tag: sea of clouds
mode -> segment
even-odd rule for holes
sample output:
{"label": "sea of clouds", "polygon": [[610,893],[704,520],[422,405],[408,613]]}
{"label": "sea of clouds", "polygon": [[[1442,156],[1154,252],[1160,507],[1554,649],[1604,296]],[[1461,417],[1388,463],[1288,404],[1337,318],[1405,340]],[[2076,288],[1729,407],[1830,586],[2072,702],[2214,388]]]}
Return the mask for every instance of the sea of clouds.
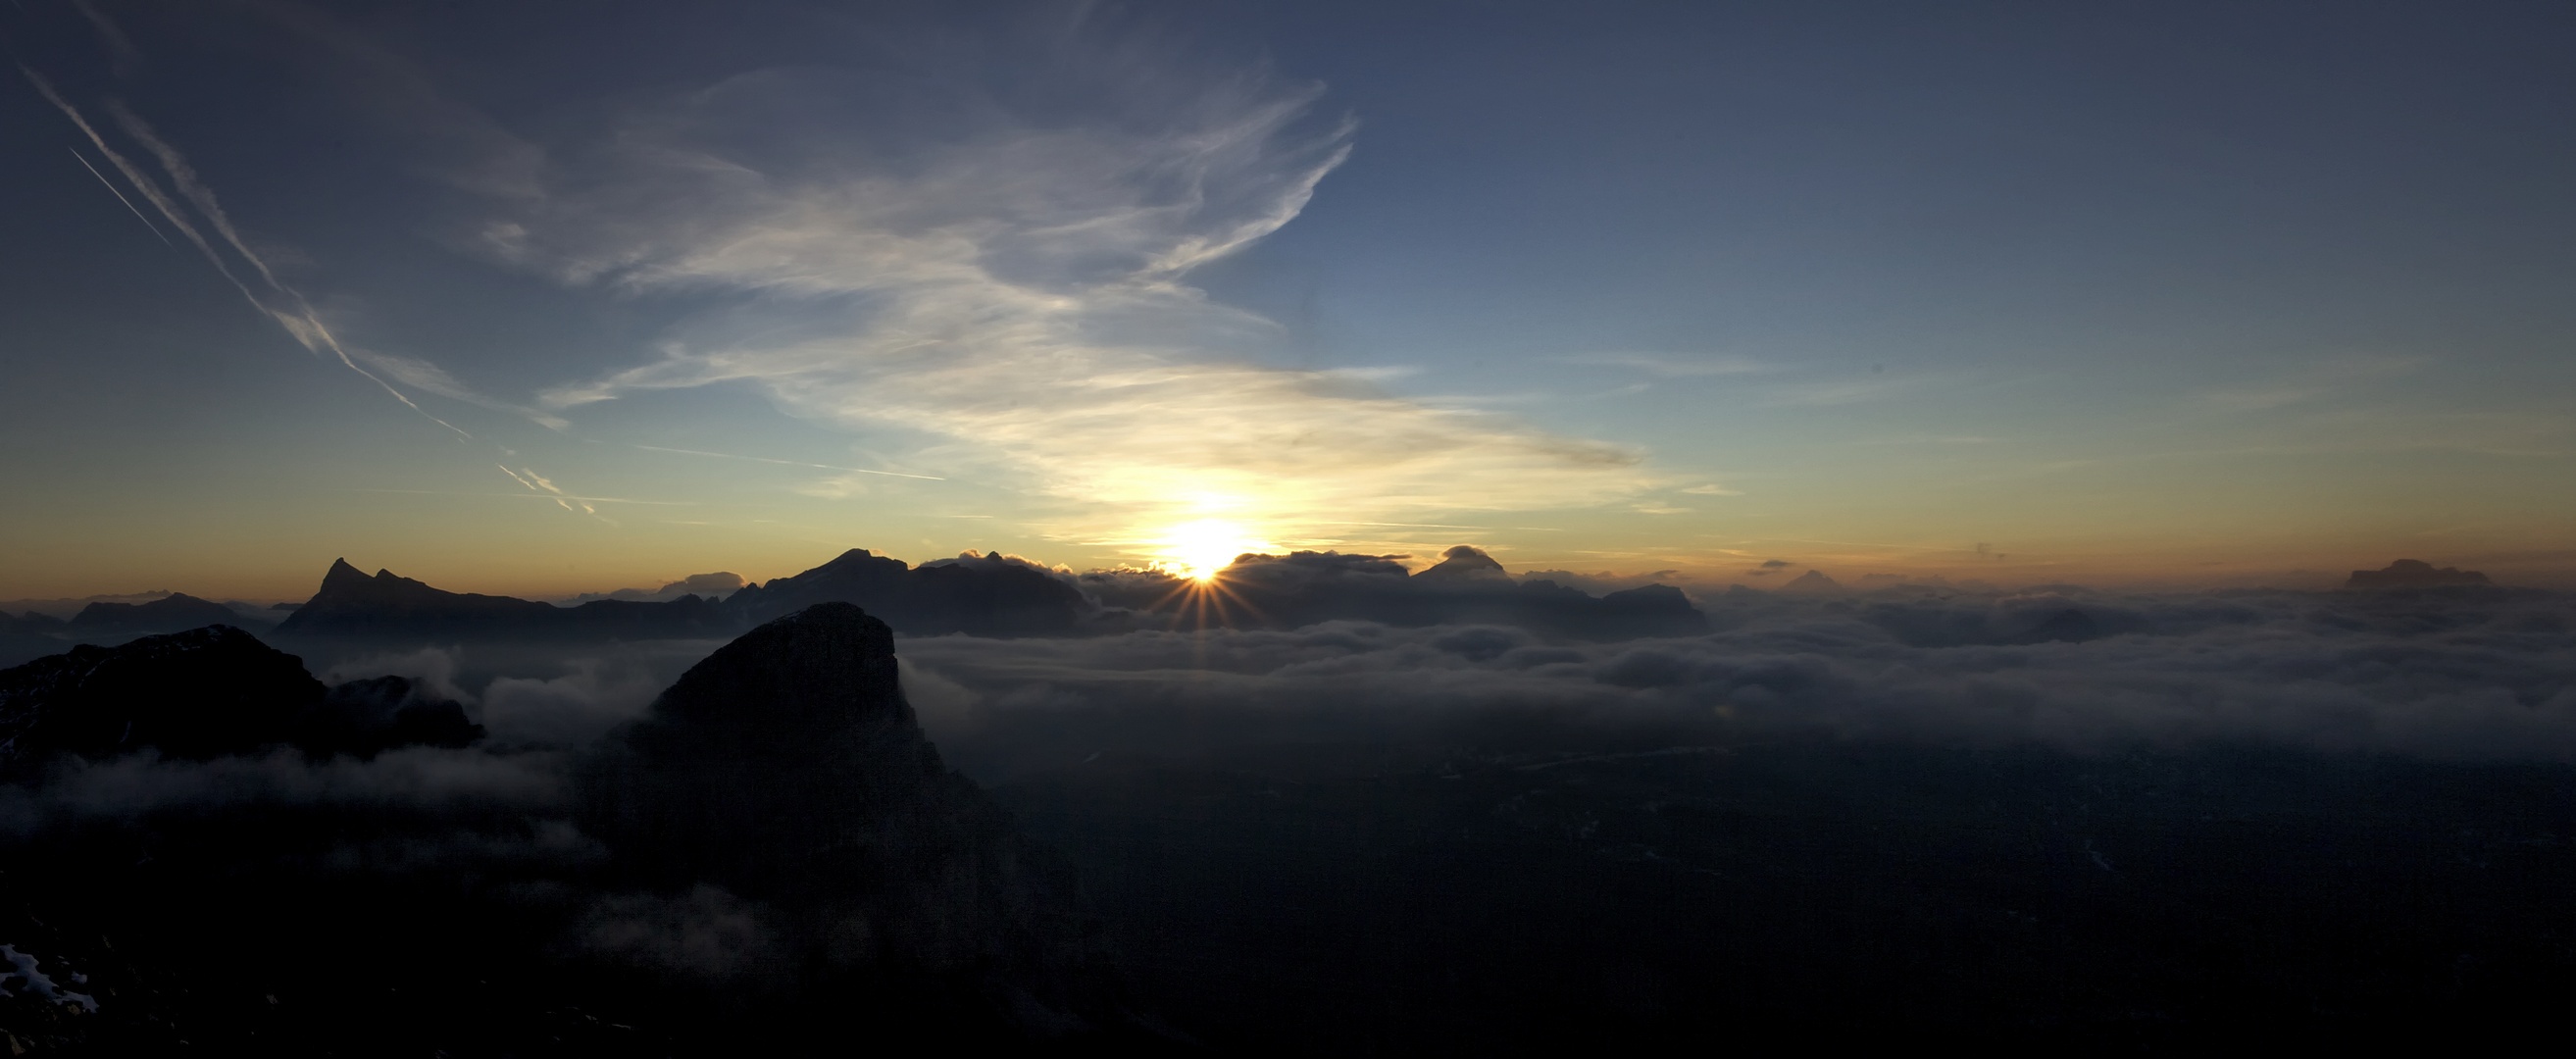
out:
{"label": "sea of clouds", "polygon": [[1099,639],[997,640],[951,637],[904,640],[909,693],[935,738],[971,767],[1000,774],[1077,761],[1100,751],[1191,754],[1269,741],[1381,740],[1523,752],[1674,741],[1731,741],[1786,732],[1982,744],[2036,743],[2084,753],[2143,746],[2178,749],[2220,742],[2456,759],[2576,761],[2576,599],[2548,593],[2469,589],[2410,592],[2117,595],[2067,587],[2037,592],[1804,599],[1736,592],[1703,603],[1718,631],[1702,636],[1603,643],[1556,642],[1504,626],[1397,627],[1342,620],[1286,631],[1141,632]]}
{"label": "sea of clouds", "polygon": [[[2546,592],[2471,588],[2384,592],[2243,592],[2135,595],[2063,587],[2013,593],[1870,593],[1817,599],[1738,591],[1701,601],[1716,631],[1698,636],[1583,643],[1501,625],[1399,626],[1345,619],[1290,629],[1149,630],[1082,638],[899,638],[906,693],[950,764],[987,783],[1083,764],[1104,754],[1184,759],[1240,758],[1268,747],[1377,746],[1434,754],[1567,755],[1820,737],[1962,745],[2036,745],[2077,753],[2238,745],[2460,761],[2576,762],[2576,597]],[[40,791],[14,792],[1,814],[15,831],[62,818],[129,818],[171,805],[508,803],[542,817],[560,807],[568,764],[586,745],[647,711],[662,687],[722,643],[705,639],[482,655],[436,647],[330,665],[327,680],[395,672],[462,701],[491,737],[471,750],[403,749],[369,761],[308,761],[293,753],[192,763],[141,757],[67,767]]]}

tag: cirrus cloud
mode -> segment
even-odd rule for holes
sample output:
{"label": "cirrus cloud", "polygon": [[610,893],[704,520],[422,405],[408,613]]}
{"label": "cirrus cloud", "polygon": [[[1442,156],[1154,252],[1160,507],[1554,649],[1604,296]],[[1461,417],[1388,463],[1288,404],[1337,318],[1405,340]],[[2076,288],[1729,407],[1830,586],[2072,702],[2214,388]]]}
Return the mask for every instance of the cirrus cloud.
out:
{"label": "cirrus cloud", "polygon": [[[711,304],[683,325],[657,359],[551,390],[543,403],[564,410],[647,391],[748,383],[794,415],[858,430],[903,430],[921,439],[916,461],[1000,476],[1070,509],[1064,532],[1110,535],[1183,510],[1221,509],[1286,527],[1324,511],[1347,520],[1435,510],[1548,508],[1608,503],[1656,484],[1633,449],[1545,432],[1506,417],[1407,401],[1347,372],[1284,370],[1256,360],[1279,331],[1268,319],[1216,303],[1184,281],[1191,270],[1274,232],[1304,209],[1319,182],[1350,155],[1353,124],[1316,115],[1319,88],[1279,85],[1258,74],[1186,75],[1093,42],[1055,40],[1046,74],[999,87],[946,70],[1003,66],[990,56],[930,72],[770,70],[735,77],[627,122],[595,150],[566,153],[557,189],[483,225],[475,239],[489,252],[565,281]],[[874,102],[898,94],[908,103],[899,119]]]}

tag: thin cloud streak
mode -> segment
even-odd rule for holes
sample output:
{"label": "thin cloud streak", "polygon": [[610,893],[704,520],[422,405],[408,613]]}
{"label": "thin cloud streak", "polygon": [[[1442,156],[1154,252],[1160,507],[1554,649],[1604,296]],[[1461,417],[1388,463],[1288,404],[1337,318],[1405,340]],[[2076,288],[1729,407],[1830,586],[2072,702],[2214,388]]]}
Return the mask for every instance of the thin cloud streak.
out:
{"label": "thin cloud streak", "polygon": [[796,461],[636,444],[630,447],[642,450],[802,467],[837,470],[856,473],[935,481],[947,481],[942,477]]}
{"label": "thin cloud streak", "polygon": [[76,159],[133,213],[153,234],[167,245],[175,247],[163,233],[119,190],[110,182],[75,149],[68,149]]}
{"label": "thin cloud streak", "polygon": [[1771,370],[1752,358],[1728,356],[1699,359],[1646,353],[1606,352],[1552,358],[1562,363],[1583,366],[1623,368],[1666,379],[1694,378],[1756,373]]}
{"label": "thin cloud streak", "polygon": [[588,515],[612,526],[617,524],[602,515],[583,498],[571,495],[557,487],[549,480],[532,469],[523,467],[515,472],[506,466],[499,466],[504,473],[531,491],[530,495],[552,500],[567,512],[574,512]]}
{"label": "thin cloud streak", "polygon": [[376,494],[486,497],[555,500],[559,498],[584,502],[655,506],[702,506],[692,501],[660,501],[535,492],[516,493],[372,488],[354,488],[342,491]]}

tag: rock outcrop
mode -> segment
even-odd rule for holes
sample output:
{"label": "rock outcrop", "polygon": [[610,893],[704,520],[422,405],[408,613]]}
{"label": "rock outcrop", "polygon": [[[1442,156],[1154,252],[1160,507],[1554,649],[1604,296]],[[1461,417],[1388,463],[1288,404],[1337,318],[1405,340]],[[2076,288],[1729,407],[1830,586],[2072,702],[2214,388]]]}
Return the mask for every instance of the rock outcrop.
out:
{"label": "rock outcrop", "polygon": [[[860,1008],[901,996],[968,1020],[999,1020],[1042,1035],[1116,1022],[1111,976],[1076,909],[1070,871],[1025,838],[974,782],[945,768],[900,689],[891,628],[847,603],[821,603],[755,628],[688,671],[656,701],[648,717],[615,735],[585,769],[586,830],[607,840],[624,878],[668,902],[706,909],[736,909],[750,937],[718,972],[735,977],[794,974]],[[592,936],[630,939],[654,930],[651,920],[608,907],[600,915],[635,920]],[[648,953],[653,946],[620,942],[609,948]]]}
{"label": "rock outcrop", "polygon": [[470,721],[461,703],[432,697],[417,680],[390,675],[352,681],[333,687],[295,723],[294,743],[311,754],[345,753],[364,759],[395,747],[420,745],[454,749],[471,745],[486,734],[484,727]]}

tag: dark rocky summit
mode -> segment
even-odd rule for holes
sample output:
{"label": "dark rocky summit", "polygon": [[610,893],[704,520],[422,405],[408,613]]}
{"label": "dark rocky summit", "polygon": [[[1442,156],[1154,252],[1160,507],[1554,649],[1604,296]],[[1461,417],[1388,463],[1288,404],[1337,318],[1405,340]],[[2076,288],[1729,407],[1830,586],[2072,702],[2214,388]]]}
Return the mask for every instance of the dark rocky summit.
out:
{"label": "dark rocky summit", "polygon": [[1458,545],[1445,550],[1441,562],[1412,576],[1434,582],[1447,581],[1508,580],[1509,575],[1503,566],[1481,550],[1469,545]]}
{"label": "dark rocky summit", "polygon": [[327,688],[306,671],[300,658],[278,651],[238,627],[216,625],[178,633],[146,637],[114,647],[85,645],[0,672],[0,773],[25,774],[59,754],[96,759],[149,750],[171,758],[202,760],[291,745],[319,758],[344,753],[366,758],[399,745],[466,746],[483,736],[456,702],[425,699],[405,677],[383,677]]}
{"label": "dark rocky summit", "polygon": [[0,672],[0,743],[12,764],[38,761],[54,752],[99,758],[150,747],[167,756],[200,759],[250,752],[288,739],[299,719],[325,696],[326,688],[306,672],[299,658],[279,652],[239,628],[218,625],[179,633],[148,637],[112,648],[87,645]]}
{"label": "dark rocky summit", "polygon": [[[832,994],[837,1018],[857,1009],[902,1008],[909,1019],[944,1010],[964,1024],[1004,1024],[1038,1037],[1101,1032],[1127,1024],[1089,922],[1077,913],[1071,871],[1025,838],[974,782],[947,769],[917,723],[899,685],[891,628],[847,603],[822,603],[754,629],[690,670],[658,699],[649,717],[618,734],[587,768],[584,829],[609,842],[621,876],[658,892],[694,891],[696,904],[742,903],[753,923],[747,956],[720,970],[734,977],[803,973],[805,991]],[[645,927],[593,927],[595,939],[636,934]],[[614,904],[600,914],[612,921],[624,913]],[[707,975],[704,967],[668,969]]]}
{"label": "dark rocky summit", "polygon": [[2351,589],[2410,588],[2475,585],[2489,585],[2493,583],[2484,573],[2477,571],[2464,571],[2454,567],[2435,568],[2429,563],[2412,559],[2397,559],[2384,569],[2373,571],[2353,570],[2344,587]]}

